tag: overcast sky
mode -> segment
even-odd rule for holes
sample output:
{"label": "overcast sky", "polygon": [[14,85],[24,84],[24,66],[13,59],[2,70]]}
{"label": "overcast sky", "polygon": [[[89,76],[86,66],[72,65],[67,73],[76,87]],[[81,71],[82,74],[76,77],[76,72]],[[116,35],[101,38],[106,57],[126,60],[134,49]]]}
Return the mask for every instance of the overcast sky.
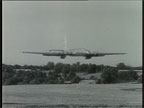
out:
{"label": "overcast sky", "polygon": [[[71,63],[79,62],[82,63],[92,63],[108,65],[115,65],[121,62],[123,62],[128,65],[135,66],[142,66],[142,5],[141,1],[91,1],[79,2],[53,1],[19,1],[4,1],[3,4],[3,35],[2,41],[3,47],[2,51],[3,56],[2,57],[3,63],[10,64],[16,64],[25,65],[23,64],[32,65],[45,65],[47,62],[52,61],[56,63],[58,62]],[[68,49],[79,48],[84,48],[88,49],[92,51],[105,52],[121,52],[128,53],[125,55],[108,56],[100,57],[94,57],[88,60],[83,57],[66,57],[66,59],[60,59],[60,57],[49,57],[40,55],[26,54],[20,52],[27,51],[35,51],[46,52],[51,49],[64,49],[64,37],[67,36]]]}

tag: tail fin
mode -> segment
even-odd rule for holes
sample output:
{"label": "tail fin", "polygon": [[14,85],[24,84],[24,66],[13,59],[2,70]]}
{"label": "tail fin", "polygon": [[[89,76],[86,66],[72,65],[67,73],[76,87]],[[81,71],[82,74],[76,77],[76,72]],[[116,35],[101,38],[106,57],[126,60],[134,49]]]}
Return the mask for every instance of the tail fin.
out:
{"label": "tail fin", "polygon": [[67,41],[66,35],[64,39],[65,43],[64,50],[68,50]]}

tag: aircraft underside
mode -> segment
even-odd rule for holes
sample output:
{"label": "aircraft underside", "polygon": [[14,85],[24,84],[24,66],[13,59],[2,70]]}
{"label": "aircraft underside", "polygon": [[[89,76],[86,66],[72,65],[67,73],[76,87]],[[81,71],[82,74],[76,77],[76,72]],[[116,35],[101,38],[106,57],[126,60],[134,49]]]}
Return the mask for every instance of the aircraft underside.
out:
{"label": "aircraft underside", "polygon": [[88,54],[84,54],[80,53],[82,54],[43,54],[43,56],[58,56],[62,59],[65,59],[67,55],[68,56],[77,57],[83,56],[81,57],[85,57],[85,59],[91,59],[93,57],[98,57],[103,56],[105,55],[100,55]]}
{"label": "aircraft underside", "polygon": [[60,51],[58,49],[58,52],[53,51],[45,52],[22,52],[25,53],[38,54],[42,54],[44,56],[58,56],[62,59],[65,59],[67,55],[68,56],[78,57],[82,56],[80,57],[85,57],[85,59],[91,59],[93,57],[101,57],[107,55],[113,55],[126,54],[124,53],[103,53],[89,52],[78,52],[66,51],[62,51],[64,50]]}
{"label": "aircraft underside", "polygon": [[44,56],[58,56],[62,59],[65,59],[67,55],[68,56],[78,57],[82,56],[80,57],[85,57],[85,59],[91,59],[93,57],[99,57],[107,55],[113,55],[126,54],[124,53],[106,53],[92,52],[89,50],[84,48],[72,49],[68,49],[67,45],[66,36],[65,39],[65,44],[66,46],[64,50],[58,49],[52,49],[47,52],[22,52],[25,53],[36,54],[40,54]]}

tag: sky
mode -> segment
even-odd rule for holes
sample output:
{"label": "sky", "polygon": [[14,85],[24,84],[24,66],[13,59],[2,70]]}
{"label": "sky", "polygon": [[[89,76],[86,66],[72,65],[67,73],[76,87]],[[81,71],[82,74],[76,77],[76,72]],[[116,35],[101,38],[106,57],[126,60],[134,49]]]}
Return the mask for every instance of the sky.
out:
{"label": "sky", "polygon": [[[66,1],[3,1],[2,12],[2,26],[3,30],[2,35],[2,62],[6,64],[35,65],[44,65],[51,61],[52,62],[74,63],[78,62],[83,63],[91,63],[109,65],[115,66],[119,63],[124,63],[130,66],[142,66],[142,1],[70,1],[72,2]],[[60,57],[51,57],[39,55],[27,54],[22,53],[23,51],[27,51],[46,52],[51,49],[64,49],[64,38],[67,37],[67,43],[69,49],[80,48],[85,48],[91,50],[91,51],[112,53],[123,52],[128,54],[124,55],[118,55],[99,57],[92,57],[92,59],[86,59],[83,57],[66,57],[66,59],[60,59]]]}

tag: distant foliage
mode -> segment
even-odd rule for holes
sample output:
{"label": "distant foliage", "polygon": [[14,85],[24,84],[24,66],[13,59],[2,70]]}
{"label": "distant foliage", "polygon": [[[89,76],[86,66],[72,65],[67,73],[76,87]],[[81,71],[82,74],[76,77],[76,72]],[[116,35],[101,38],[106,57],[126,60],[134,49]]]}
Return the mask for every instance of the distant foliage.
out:
{"label": "distant foliage", "polygon": [[118,63],[117,65],[117,69],[122,70],[142,70],[142,66],[138,67],[133,67],[126,65],[123,63]]}
{"label": "distant foliage", "polygon": [[104,83],[116,83],[116,82],[118,78],[118,70],[115,68],[105,68],[101,75],[103,82]]}
{"label": "distant foliage", "polygon": [[140,77],[138,79],[138,83],[143,83],[143,76],[141,74]]}
{"label": "distant foliage", "polygon": [[117,68],[120,70],[127,69],[127,66],[123,63],[119,63],[118,65],[117,63]]}
{"label": "distant foliage", "polygon": [[96,65],[94,64],[89,64],[87,71],[89,73],[96,73]]}
{"label": "distant foliage", "polygon": [[138,78],[138,75],[136,71],[130,70],[132,71],[123,71],[118,73],[118,76],[120,80],[130,81],[135,80],[139,79]]}
{"label": "distant foliage", "polygon": [[[31,65],[24,65],[22,66],[17,64],[15,65],[10,65],[2,64],[2,84],[5,85],[27,84],[62,84],[68,81],[74,83],[79,83],[82,79],[76,75],[78,74],[76,73],[82,73],[80,72],[87,74],[99,73],[99,72],[103,73],[101,75],[102,79],[98,79],[101,80],[98,82],[103,83],[115,83],[119,80],[127,81],[132,80],[137,80],[138,78],[138,76],[136,72],[132,71],[128,72],[124,72],[118,73],[118,69],[142,69],[142,67],[133,67],[127,66],[123,63],[120,63],[116,66],[118,67],[106,66],[102,65],[104,64],[99,65],[88,63],[90,64],[80,64],[80,62],[78,62],[71,64],[58,63],[54,64],[53,62],[48,62],[47,64],[43,66]],[[96,77],[92,76],[89,79],[98,80]],[[28,69],[28,71],[23,70],[25,69]]]}
{"label": "distant foliage", "polygon": [[15,71],[14,71],[12,66],[10,65],[8,65],[2,64],[2,84],[11,84],[11,78],[15,75]]}
{"label": "distant foliage", "polygon": [[82,79],[79,77],[78,76],[74,77],[71,81],[73,83],[79,83]]}

